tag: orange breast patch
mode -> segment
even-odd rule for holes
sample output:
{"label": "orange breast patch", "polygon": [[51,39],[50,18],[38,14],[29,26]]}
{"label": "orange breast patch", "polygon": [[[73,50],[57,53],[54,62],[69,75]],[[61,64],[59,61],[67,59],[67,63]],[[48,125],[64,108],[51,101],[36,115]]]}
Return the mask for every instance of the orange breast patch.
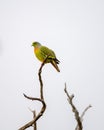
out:
{"label": "orange breast patch", "polygon": [[35,54],[38,50],[38,48],[34,48],[34,49]]}

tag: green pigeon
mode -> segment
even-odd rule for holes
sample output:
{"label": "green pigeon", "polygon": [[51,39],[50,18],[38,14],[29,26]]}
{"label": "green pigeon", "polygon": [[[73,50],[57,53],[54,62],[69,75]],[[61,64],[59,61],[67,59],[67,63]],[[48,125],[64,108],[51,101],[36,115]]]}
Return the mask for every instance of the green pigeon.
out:
{"label": "green pigeon", "polygon": [[55,69],[59,72],[60,72],[59,68],[57,64],[59,64],[60,61],[57,59],[55,54],[54,51],[45,46],[43,46],[38,42],[33,42],[32,45],[34,48],[34,54],[36,55],[37,59],[41,61],[42,63],[46,58],[47,56],[47,59],[45,63],[51,63]]}

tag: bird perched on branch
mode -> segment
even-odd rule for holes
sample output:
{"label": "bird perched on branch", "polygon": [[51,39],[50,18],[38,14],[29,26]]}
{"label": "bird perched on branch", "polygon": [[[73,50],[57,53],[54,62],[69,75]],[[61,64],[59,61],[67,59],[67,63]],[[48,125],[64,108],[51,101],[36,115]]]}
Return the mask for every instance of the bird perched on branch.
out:
{"label": "bird perched on branch", "polygon": [[44,63],[51,63],[55,69],[59,72],[60,72],[60,71],[57,64],[59,64],[60,61],[57,59],[55,54],[54,51],[45,46],[43,46],[38,42],[33,42],[32,45],[34,48],[34,54],[36,55],[37,59],[41,61],[42,63],[46,58],[46,62]]}

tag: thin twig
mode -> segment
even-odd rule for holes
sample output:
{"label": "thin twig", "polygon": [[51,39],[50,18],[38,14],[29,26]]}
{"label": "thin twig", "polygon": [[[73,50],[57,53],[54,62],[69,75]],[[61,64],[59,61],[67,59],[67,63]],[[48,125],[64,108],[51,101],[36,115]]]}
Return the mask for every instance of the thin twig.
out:
{"label": "thin twig", "polygon": [[64,90],[68,98],[68,101],[72,108],[73,113],[74,111],[75,117],[75,118],[77,122],[79,129],[80,130],[84,129],[83,128],[82,123],[80,118],[79,113],[77,109],[73,103],[73,101],[74,95],[69,95],[68,91],[67,93],[66,82],[65,84],[65,89]]}
{"label": "thin twig", "polygon": [[[35,110],[31,110],[29,107],[29,109],[33,114],[33,120],[36,116],[36,111]],[[36,121],[33,125],[33,130],[37,130],[37,123]]]}
{"label": "thin twig", "polygon": [[[87,110],[92,107],[90,104],[89,106],[85,108],[80,118],[82,123],[83,119],[83,118]],[[79,130],[79,128],[78,123],[75,129],[75,130]]]}
{"label": "thin twig", "polygon": [[88,107],[86,107],[81,116],[81,121],[83,121],[83,117],[88,109],[92,107],[90,104]]}
{"label": "thin twig", "polygon": [[[33,120],[36,116],[36,111],[35,110],[31,110],[29,107],[29,109],[33,114]],[[33,130],[37,130],[37,123],[36,121],[33,125]]]}
{"label": "thin twig", "polygon": [[[36,111],[34,111],[36,110],[32,111],[33,115],[34,120],[36,117]],[[35,121],[33,128],[34,126],[34,130],[37,130],[37,123]]]}
{"label": "thin twig", "polygon": [[30,97],[25,94],[23,94],[25,98],[32,100],[36,100],[42,103],[42,105],[46,107],[46,105],[43,99],[38,98]]}

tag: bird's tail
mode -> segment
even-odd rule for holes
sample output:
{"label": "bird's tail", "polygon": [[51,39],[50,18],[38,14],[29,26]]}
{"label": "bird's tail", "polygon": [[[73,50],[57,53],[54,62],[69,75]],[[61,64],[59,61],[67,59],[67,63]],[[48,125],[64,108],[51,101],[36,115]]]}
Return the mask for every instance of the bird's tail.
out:
{"label": "bird's tail", "polygon": [[59,68],[57,64],[53,59],[51,62],[51,63],[55,69],[59,72],[60,72]]}

